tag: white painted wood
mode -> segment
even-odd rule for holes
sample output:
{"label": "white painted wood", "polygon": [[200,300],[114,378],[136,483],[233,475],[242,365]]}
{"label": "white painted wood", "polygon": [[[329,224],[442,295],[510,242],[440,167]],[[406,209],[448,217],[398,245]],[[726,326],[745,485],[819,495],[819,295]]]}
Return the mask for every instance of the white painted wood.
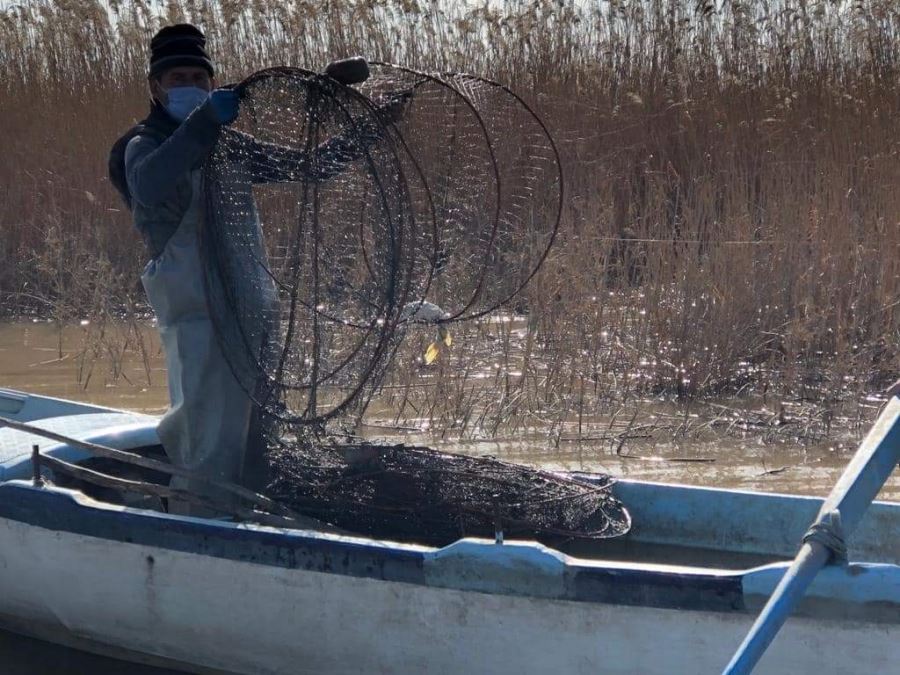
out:
{"label": "white painted wood", "polygon": [[[752,615],[665,610],[485,594],[264,566],[68,534],[0,518],[0,615],[14,616],[81,637],[192,664],[244,673],[394,673],[401,674],[642,673],[718,673],[752,620]],[[790,621],[760,665],[759,673],[890,673],[900,664],[900,627],[896,624],[857,623],[796,618]]]}

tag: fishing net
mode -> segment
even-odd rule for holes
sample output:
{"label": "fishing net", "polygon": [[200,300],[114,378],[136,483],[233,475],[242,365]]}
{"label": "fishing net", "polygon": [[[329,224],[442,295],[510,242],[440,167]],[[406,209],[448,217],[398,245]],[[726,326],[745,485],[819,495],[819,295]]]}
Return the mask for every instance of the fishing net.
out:
{"label": "fishing net", "polygon": [[238,85],[242,113],[233,127],[226,129],[205,167],[206,215],[202,246],[210,310],[226,358],[242,385],[269,416],[286,423],[320,423],[343,413],[354,402],[367,400],[378,387],[409,321],[421,321],[417,308],[436,310],[424,318],[435,325],[485,315],[514,298],[543,262],[558,230],[562,195],[561,164],[551,137],[537,116],[507,88],[482,79],[460,75],[433,76],[394,66],[374,65],[371,77],[356,89],[302,69],[282,68],[260,71]]}
{"label": "fishing net", "polygon": [[320,422],[335,416],[378,385],[394,346],[400,312],[408,297],[423,291],[420,280],[427,275],[416,253],[433,245],[433,227],[417,227],[428,215],[417,214],[393,132],[370,99],[332,80],[299,70],[282,68],[258,73],[239,85],[243,109],[238,123],[223,133],[205,167],[206,215],[202,246],[209,309],[223,352],[238,381],[267,415],[286,424]]}
{"label": "fishing net", "polygon": [[624,506],[610,494],[608,477],[589,484],[490,458],[455,455],[421,447],[362,444],[331,445],[325,448],[314,442],[294,443],[272,450],[271,459],[277,477],[270,487],[271,495],[297,511],[354,532],[375,537],[444,545],[466,536],[493,537],[498,530],[508,537],[529,537],[552,543],[561,539],[599,539],[615,537],[627,533],[631,520]]}
{"label": "fishing net", "polygon": [[414,157],[428,187],[437,228],[435,258],[429,271],[428,298],[447,312],[446,321],[471,319],[488,313],[513,299],[539,268],[550,249],[557,232],[562,204],[562,181],[560,161],[551,137],[543,123],[519,97],[502,85],[469,75],[449,74],[434,77],[395,66],[376,64],[372,76],[359,89],[375,100],[393,90],[413,92],[407,112],[396,124],[408,152]]}
{"label": "fishing net", "polygon": [[[563,191],[560,162],[552,139],[541,121],[519,97],[499,84],[468,75],[431,75],[392,65],[375,64],[367,81],[353,87],[302,69],[278,68],[258,72],[238,85],[242,115],[221,136],[204,169],[206,215],[201,244],[209,309],[225,359],[266,420],[272,494],[302,512],[354,531],[385,537],[443,542],[465,534],[492,534],[495,517],[513,531],[595,537],[613,536],[628,530],[627,514],[605,486],[588,486],[544,473],[491,460],[450,455],[421,448],[358,446],[337,447],[321,437],[324,423],[352,410],[359,412],[376,393],[411,321],[440,325],[484,316],[515,298],[544,261],[558,230]],[[369,463],[347,460],[353,449],[374,455]]]}

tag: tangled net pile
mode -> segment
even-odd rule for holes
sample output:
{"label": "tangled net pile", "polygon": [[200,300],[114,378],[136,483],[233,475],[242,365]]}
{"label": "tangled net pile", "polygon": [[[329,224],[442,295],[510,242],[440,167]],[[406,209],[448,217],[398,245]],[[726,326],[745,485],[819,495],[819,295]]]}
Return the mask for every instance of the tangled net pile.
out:
{"label": "tangled net pile", "polygon": [[270,487],[271,495],[294,509],[345,529],[372,536],[414,541],[441,546],[465,536],[492,536],[499,529],[508,537],[536,537],[549,541],[571,538],[608,538],[626,533],[631,523],[627,510],[609,493],[610,480],[589,484],[572,481],[550,473],[496,460],[441,453],[428,448],[404,446],[351,445],[322,447],[300,444],[271,453],[277,477]]}
{"label": "tangled net pile", "polygon": [[[557,234],[563,195],[560,159],[547,128],[523,101],[504,86],[466,74],[431,75],[392,65],[376,64],[369,78],[354,87],[300,68],[277,68],[258,72],[240,83],[241,116],[222,136],[204,168],[206,212],[202,246],[209,309],[226,361],[267,422],[273,492],[297,510],[352,529],[384,537],[442,540],[460,533],[492,534],[495,516],[523,531],[601,537],[627,531],[627,514],[607,491],[497,462],[396,446],[381,452],[377,471],[359,474],[358,466],[320,436],[326,422],[348,412],[360,413],[377,391],[411,321],[439,325],[482,317],[513,299],[539,269]],[[319,442],[305,443],[313,428]]]}

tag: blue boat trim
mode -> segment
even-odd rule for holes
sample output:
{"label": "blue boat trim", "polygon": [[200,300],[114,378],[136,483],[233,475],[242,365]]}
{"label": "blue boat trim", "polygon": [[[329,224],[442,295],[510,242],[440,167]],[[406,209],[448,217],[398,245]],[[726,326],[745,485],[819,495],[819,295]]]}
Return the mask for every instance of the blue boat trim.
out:
{"label": "blue boat trim", "polygon": [[102,413],[110,413],[129,414],[141,417],[147,417],[145,415],[99,405],[53,397],[38,395],[23,391],[14,390],[0,387],[0,414],[7,417],[11,416],[21,422],[29,422],[53,417]]}
{"label": "blue boat trim", "polygon": [[741,578],[740,574],[681,574],[669,572],[650,574],[643,570],[631,569],[612,569],[597,568],[578,572],[574,578],[574,595],[576,599],[600,603],[646,606],[684,610],[723,611],[740,611],[745,609]]}
{"label": "blue boat trim", "polygon": [[[630,537],[645,542],[676,545],[690,542],[692,546],[714,550],[763,553],[776,557],[792,558],[796,554],[800,541],[825,500],[818,497],[751,492],[732,489],[666,484],[622,479],[613,485],[613,492],[629,507],[633,520]],[[873,502],[856,531],[847,540],[851,560],[890,563],[900,562],[900,503]]]}
{"label": "blue boat trim", "polygon": [[[900,618],[900,566],[888,564],[854,563],[847,565],[828,565],[820,572],[807,591],[807,596],[815,599],[819,605],[824,599],[830,602],[859,605],[882,609],[889,613],[888,619],[897,622]],[[750,570],[744,575],[743,582],[744,593],[750,606],[759,605],[770,596],[786,571],[786,562]]]}
{"label": "blue boat trim", "polygon": [[[83,503],[68,491],[35,488],[19,482],[0,484],[0,517],[38,527],[115,541],[263,565],[471,591],[547,597],[546,588],[555,587],[555,599],[677,609],[701,609],[711,611],[738,611],[744,608],[740,574],[695,571],[676,567],[582,564],[555,551],[562,562],[557,571],[547,569],[536,585],[531,574],[521,574],[522,584],[480,586],[465,569],[481,575],[492,566],[486,555],[476,555],[455,570],[446,563],[466,541],[439,550],[409,545],[387,545],[359,539],[299,531],[277,531],[270,528],[249,527]],[[515,544],[504,544],[497,553],[508,562]],[[494,548],[475,543],[483,551]],[[545,584],[555,576],[558,583]]]}
{"label": "blue boat trim", "polygon": [[252,529],[229,523],[220,523],[106,506],[98,507],[83,503],[71,493],[49,489],[36,489],[20,483],[0,484],[0,517],[47,529],[176,551],[280,567],[422,583],[421,554],[361,544],[347,538],[313,537],[300,532],[279,532],[268,528]]}

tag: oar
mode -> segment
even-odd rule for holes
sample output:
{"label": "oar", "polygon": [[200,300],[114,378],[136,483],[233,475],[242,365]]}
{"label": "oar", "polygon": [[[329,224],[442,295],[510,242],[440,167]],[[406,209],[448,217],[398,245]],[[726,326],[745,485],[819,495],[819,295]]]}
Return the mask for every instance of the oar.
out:
{"label": "oar", "polygon": [[302,518],[286,506],[265,496],[238,485],[199,474],[184,468],[127,451],[119,450],[98,444],[80,440],[27,423],[21,422],[0,416],[0,428],[6,426],[12,429],[52,440],[85,450],[94,455],[176,476],[188,478],[231,493],[271,513],[282,515],[289,518]]}
{"label": "oar", "polygon": [[799,552],[722,675],[744,675],[750,673],[821,568],[827,564],[835,551],[843,548],[844,536],[848,536],[858,524],[865,511],[900,460],[900,393],[895,385],[890,391],[891,397],[822,507]]}

